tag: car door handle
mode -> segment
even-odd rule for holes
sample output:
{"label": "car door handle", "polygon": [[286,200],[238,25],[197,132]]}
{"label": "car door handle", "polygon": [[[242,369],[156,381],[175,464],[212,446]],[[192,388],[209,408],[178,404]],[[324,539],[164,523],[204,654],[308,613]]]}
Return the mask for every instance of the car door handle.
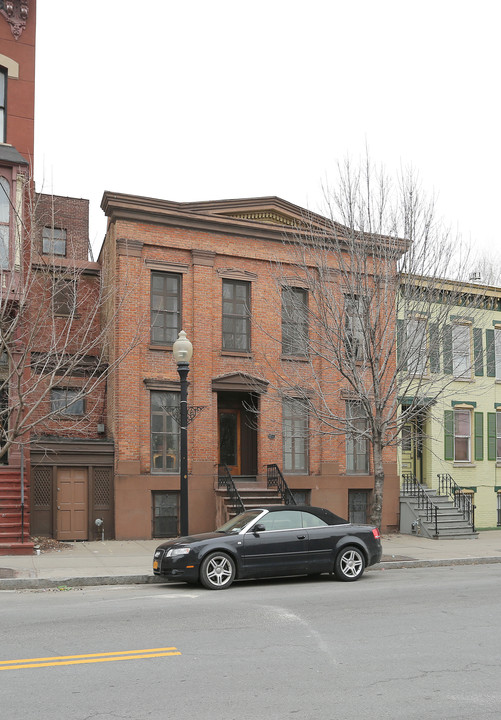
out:
{"label": "car door handle", "polygon": [[298,534],[297,539],[301,539],[301,540],[306,538],[306,535],[299,535]]}

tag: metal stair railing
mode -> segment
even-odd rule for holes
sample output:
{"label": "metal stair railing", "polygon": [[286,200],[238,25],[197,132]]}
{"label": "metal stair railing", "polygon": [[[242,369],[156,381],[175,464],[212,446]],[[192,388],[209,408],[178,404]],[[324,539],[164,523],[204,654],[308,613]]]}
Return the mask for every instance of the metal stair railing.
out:
{"label": "metal stair railing", "polygon": [[455,506],[462,514],[463,518],[471,527],[473,532],[475,532],[475,507],[470,498],[453,479],[451,475],[447,473],[437,474],[438,480],[438,493],[441,495],[448,495],[452,500]]}
{"label": "metal stair railing", "polygon": [[218,464],[218,487],[226,487],[227,493],[233,508],[236,510],[237,514],[245,511],[245,507],[241,497],[236,487],[228,467],[226,464]]}
{"label": "metal stair railing", "polygon": [[434,524],[435,530],[435,535],[437,538],[439,534],[438,523],[438,506],[432,502],[422,486],[413,474],[405,473],[402,476],[402,493],[407,496],[416,497],[418,502],[417,509],[425,515],[427,522]]}
{"label": "metal stair railing", "polygon": [[283,476],[277,464],[267,464],[267,488],[276,487],[285,505],[297,505],[296,501]]}

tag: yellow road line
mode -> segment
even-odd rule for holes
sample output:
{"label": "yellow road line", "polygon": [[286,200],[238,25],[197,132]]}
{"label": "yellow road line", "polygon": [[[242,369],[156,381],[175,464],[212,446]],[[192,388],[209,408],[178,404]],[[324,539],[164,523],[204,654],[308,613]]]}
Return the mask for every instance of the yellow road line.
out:
{"label": "yellow road line", "polygon": [[182,655],[175,647],[169,647],[167,648],[156,648],[148,650],[122,651],[103,653],[49,657],[43,658],[22,659],[6,661],[0,661],[0,671],[5,670],[34,668],[67,665],[84,664],[103,662],[111,662],[125,660],[143,659],[159,657]]}

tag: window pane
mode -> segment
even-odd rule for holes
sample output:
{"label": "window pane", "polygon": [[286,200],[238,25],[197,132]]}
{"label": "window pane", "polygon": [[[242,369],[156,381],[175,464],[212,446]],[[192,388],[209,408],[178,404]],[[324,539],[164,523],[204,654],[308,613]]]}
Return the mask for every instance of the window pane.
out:
{"label": "window pane", "polygon": [[0,267],[4,268],[8,268],[9,264],[9,227],[0,225]]}
{"label": "window pane", "polygon": [[10,185],[6,178],[0,176],[0,223],[4,223],[8,224],[10,220]]}

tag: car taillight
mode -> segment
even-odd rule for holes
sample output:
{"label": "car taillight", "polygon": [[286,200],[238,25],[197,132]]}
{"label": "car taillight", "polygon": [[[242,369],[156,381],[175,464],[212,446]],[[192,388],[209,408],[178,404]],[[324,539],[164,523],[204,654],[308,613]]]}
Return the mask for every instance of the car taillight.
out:
{"label": "car taillight", "polygon": [[377,540],[380,539],[380,533],[378,529],[379,528],[373,528],[372,531],[373,534],[375,539]]}

